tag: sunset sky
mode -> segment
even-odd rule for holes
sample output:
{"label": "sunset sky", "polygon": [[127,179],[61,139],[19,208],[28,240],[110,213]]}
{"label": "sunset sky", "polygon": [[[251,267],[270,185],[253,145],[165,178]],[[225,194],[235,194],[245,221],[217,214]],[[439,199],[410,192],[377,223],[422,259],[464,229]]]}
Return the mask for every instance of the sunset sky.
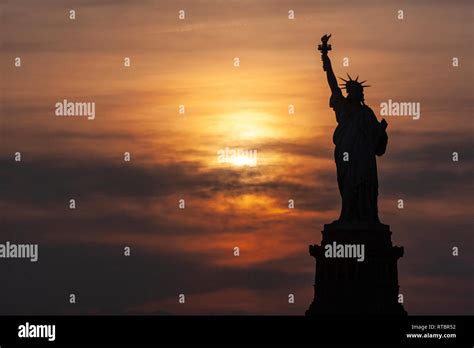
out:
{"label": "sunset sky", "polygon": [[[303,314],[313,299],[314,259],[308,254],[308,245],[320,242],[323,225],[337,219],[340,207],[332,140],[336,119],[328,104],[330,94],[317,46],[323,34],[332,32],[330,57],[337,76],[358,76],[372,86],[365,91],[366,102],[380,119],[380,103],[390,100],[421,103],[421,119],[387,116],[389,141],[386,154],[379,159],[379,214],[382,222],[391,226],[393,244],[405,247],[405,256],[398,261],[400,288],[408,314],[470,314],[474,313],[472,201],[473,191],[473,8],[470,1],[289,1],[265,0],[127,1],[123,0],[29,1],[2,1],[1,98],[1,217],[0,242],[39,243],[39,261],[0,260],[0,314]],[[64,100],[96,103],[96,119],[55,116],[55,104]],[[257,149],[257,164],[249,167],[243,160],[219,164],[217,152],[226,148]],[[75,306],[68,303],[70,292],[78,296]],[[124,246],[131,246],[131,257],[123,256]],[[186,294],[186,304],[178,304],[179,293]],[[288,304],[288,293],[295,294],[296,304]],[[21,152],[22,162],[14,162],[14,152]],[[77,209],[69,209],[69,199],[76,199]],[[180,198],[186,201],[186,209],[177,209]],[[180,9],[185,10],[186,20],[177,19]],[[76,20],[69,20],[69,10],[76,10]],[[288,10],[295,10],[295,20],[288,20]],[[124,57],[131,57],[131,67],[124,67]],[[452,57],[459,57],[459,67],[452,67]],[[452,152],[459,152],[459,162],[452,162]],[[452,246],[459,247],[459,257],[452,256]],[[287,114],[289,104],[295,105],[295,114]],[[397,19],[397,10],[404,10],[404,20]],[[131,162],[124,162],[124,151],[131,154]],[[295,209],[288,209],[288,199],[295,200]],[[240,257],[233,256],[234,246],[240,247]],[[15,57],[21,57],[21,67],[14,67]],[[398,199],[404,199],[404,209],[397,209]],[[349,58],[349,67],[342,66],[344,56]],[[178,114],[179,105],[185,105],[185,114]],[[234,67],[234,57],[240,58],[240,67]]]}

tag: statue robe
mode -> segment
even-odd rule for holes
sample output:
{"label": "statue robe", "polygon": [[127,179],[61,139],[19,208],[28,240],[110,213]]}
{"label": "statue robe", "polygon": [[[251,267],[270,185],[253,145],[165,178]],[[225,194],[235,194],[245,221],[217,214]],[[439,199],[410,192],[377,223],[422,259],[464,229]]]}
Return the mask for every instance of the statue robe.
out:
{"label": "statue robe", "polygon": [[342,199],[342,207],[339,221],[350,221],[379,222],[377,205],[378,187],[376,156],[382,156],[386,149],[388,138],[385,129],[378,121],[373,111],[367,105],[361,105],[358,109],[351,111],[346,98],[340,93],[331,95],[330,106],[334,109],[338,124],[333,136],[333,141],[335,145],[335,160],[337,168],[337,177],[339,189]]}

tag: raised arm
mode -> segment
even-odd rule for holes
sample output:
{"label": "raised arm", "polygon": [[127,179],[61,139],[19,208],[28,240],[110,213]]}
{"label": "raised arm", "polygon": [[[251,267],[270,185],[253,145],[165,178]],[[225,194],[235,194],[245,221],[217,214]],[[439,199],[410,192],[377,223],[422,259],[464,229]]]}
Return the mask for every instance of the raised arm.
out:
{"label": "raised arm", "polygon": [[327,76],[327,80],[330,88],[333,95],[336,94],[342,93],[338,85],[336,77],[333,71],[330,59],[328,55],[323,53],[322,55],[323,67],[324,71],[326,71]]}
{"label": "raised arm", "polygon": [[324,35],[321,39],[322,44],[318,48],[321,52],[321,56],[323,63],[323,68],[327,75],[327,80],[330,87],[333,95],[342,94],[342,93],[338,85],[336,77],[333,71],[330,59],[328,55],[328,51],[331,50],[331,45],[326,44],[331,36],[332,35]]}

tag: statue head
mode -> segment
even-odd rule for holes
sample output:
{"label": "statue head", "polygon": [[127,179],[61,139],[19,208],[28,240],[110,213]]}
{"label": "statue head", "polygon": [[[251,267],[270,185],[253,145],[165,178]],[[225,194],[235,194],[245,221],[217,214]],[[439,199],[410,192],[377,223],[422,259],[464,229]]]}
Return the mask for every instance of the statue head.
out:
{"label": "statue head", "polygon": [[349,79],[350,80],[346,80],[342,78],[339,78],[345,82],[340,84],[345,89],[347,93],[347,99],[350,101],[358,102],[359,103],[363,103],[364,101],[364,87],[371,87],[368,85],[363,85],[366,81],[367,80],[359,82],[358,79],[358,75],[355,80],[352,79],[348,73],[347,75]]}

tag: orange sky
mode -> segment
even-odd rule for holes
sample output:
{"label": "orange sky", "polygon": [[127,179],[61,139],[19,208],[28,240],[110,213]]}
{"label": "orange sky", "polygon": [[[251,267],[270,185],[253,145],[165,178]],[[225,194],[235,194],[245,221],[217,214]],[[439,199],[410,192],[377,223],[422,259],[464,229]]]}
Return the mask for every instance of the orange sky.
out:
{"label": "orange sky", "polygon": [[[390,147],[379,161],[381,220],[391,226],[395,243],[405,246],[406,255],[400,262],[400,282],[407,299],[407,311],[416,314],[473,312],[468,295],[468,260],[464,253],[454,262],[449,255],[453,243],[465,244],[470,232],[472,155],[472,6],[466,1],[439,4],[363,1],[356,4],[339,1],[99,1],[18,1],[4,4],[2,63],[2,155],[9,191],[0,201],[5,213],[4,239],[34,239],[51,252],[51,267],[47,268],[52,285],[63,280],[67,287],[79,287],[88,297],[78,312],[126,312],[302,314],[311,301],[314,264],[307,251],[308,244],[319,242],[322,225],[337,219],[339,202],[333,157],[332,132],[336,125],[334,114],[328,106],[329,92],[316,46],[323,33],[332,33],[333,50],[330,54],[337,76],[359,75],[372,86],[366,92],[366,102],[379,116],[381,101],[391,100],[421,102],[421,119],[387,117]],[[143,259],[135,265],[142,277],[131,276],[138,288],[150,283],[155,291],[145,295],[129,287],[107,306],[96,301],[101,292],[111,291],[106,283],[94,291],[58,269],[53,257],[59,248],[75,248],[80,246],[91,260],[101,260],[97,248],[113,253],[129,244]],[[96,102],[96,119],[56,117],[54,105],[61,100]],[[217,152],[226,148],[257,149],[257,166],[248,166],[240,160],[219,164]],[[181,308],[174,299],[180,291],[187,291],[199,300]],[[443,292],[446,281],[462,289],[455,300]],[[101,277],[78,268],[84,283]],[[66,204],[71,197],[77,198],[79,209],[71,213]],[[427,293],[441,302],[424,304],[419,292]],[[289,292],[298,295],[294,307],[284,303]],[[396,209],[396,200],[404,197],[408,208],[403,211]],[[68,311],[60,304],[51,300],[51,312]],[[22,165],[10,163],[16,151],[22,152]],[[105,267],[98,269],[113,277],[123,277],[119,270],[111,271]],[[461,161],[454,167],[450,153],[460,151]],[[29,306],[40,313],[48,311],[37,301]],[[11,285],[12,296],[22,285],[21,278]],[[177,209],[178,199],[186,199],[186,210]],[[131,152],[132,162],[123,162],[123,152]],[[459,57],[460,67],[452,68],[451,57]],[[68,20],[68,10],[76,9],[76,20]],[[241,257],[233,257],[233,246],[241,247]],[[178,20],[178,10],[186,10],[186,20]],[[22,59],[21,69],[13,66],[15,56]],[[131,58],[131,67],[123,67],[124,56]],[[404,9],[404,20],[397,20],[397,10]],[[288,10],[295,10],[295,20],[288,20]],[[288,199],[294,199],[296,209],[288,209]],[[293,115],[287,114],[290,103],[296,108]],[[178,114],[179,105],[185,105],[185,115]],[[27,269],[38,278],[42,270]],[[349,67],[342,66],[344,56],[349,58]],[[232,65],[235,57],[240,58],[240,67]],[[137,272],[131,266],[123,272]],[[125,292],[134,299],[127,302]]]}

